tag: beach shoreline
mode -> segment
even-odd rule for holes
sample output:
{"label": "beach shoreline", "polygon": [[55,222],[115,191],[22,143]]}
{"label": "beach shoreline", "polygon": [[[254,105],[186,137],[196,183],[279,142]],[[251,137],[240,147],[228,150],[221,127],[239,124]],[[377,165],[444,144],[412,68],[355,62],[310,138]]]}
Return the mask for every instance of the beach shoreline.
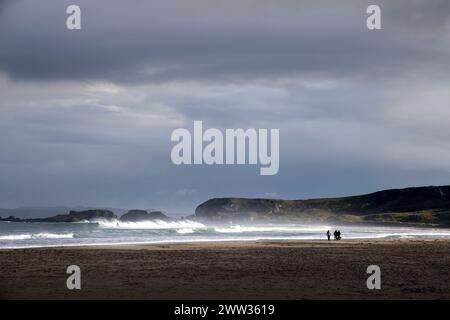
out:
{"label": "beach shoreline", "polygon": [[[0,249],[0,298],[7,299],[251,299],[450,299],[450,239],[361,239],[336,241],[316,240],[275,240],[211,242],[98,246],[83,246],[17,249]],[[81,267],[82,290],[68,290],[66,286],[67,275],[66,270],[69,265],[77,265]],[[369,265],[380,265],[382,290],[370,290],[365,286],[368,275],[366,270]]]}

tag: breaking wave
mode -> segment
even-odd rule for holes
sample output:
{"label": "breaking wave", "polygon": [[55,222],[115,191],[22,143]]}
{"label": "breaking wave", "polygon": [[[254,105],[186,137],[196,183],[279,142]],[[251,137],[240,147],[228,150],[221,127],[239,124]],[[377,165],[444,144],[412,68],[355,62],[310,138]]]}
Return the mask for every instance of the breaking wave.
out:
{"label": "breaking wave", "polygon": [[234,226],[220,227],[215,227],[214,230],[220,233],[236,233],[259,232],[290,232],[288,233],[297,232],[323,232],[331,228],[327,226],[312,227],[292,226],[270,226],[272,225],[264,226],[252,226],[232,225]]}
{"label": "breaking wave", "polygon": [[65,239],[74,238],[74,234],[72,233],[61,234],[47,233],[37,233],[35,234],[22,234],[6,235],[0,236],[0,240],[22,240],[41,239]]}
{"label": "breaking wave", "polygon": [[170,221],[156,220],[152,221],[130,222],[125,222],[117,220],[110,221],[104,220],[97,220],[93,222],[98,224],[100,228],[134,229],[154,229],[158,230],[163,229],[178,229],[182,230],[184,229],[188,230],[201,229],[207,229],[207,226],[201,223],[189,220],[175,221]]}

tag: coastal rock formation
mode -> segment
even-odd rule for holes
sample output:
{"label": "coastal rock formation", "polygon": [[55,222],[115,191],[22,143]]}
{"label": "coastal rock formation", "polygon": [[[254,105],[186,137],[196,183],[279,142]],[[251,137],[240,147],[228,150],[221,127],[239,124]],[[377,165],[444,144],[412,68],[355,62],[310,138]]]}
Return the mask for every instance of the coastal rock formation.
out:
{"label": "coastal rock formation", "polygon": [[68,215],[59,215],[48,218],[44,218],[45,222],[73,222],[88,221],[97,219],[101,219],[112,220],[117,219],[117,217],[112,211],[101,209],[93,209],[95,210],[75,211],[70,211]]}
{"label": "coastal rock formation", "polygon": [[112,211],[101,209],[92,209],[94,210],[76,211],[70,211],[69,214],[61,214],[46,218],[26,219],[22,219],[16,218],[12,216],[0,221],[21,222],[78,222],[96,220],[94,219],[114,220],[118,218]]}
{"label": "coastal rock formation", "polygon": [[197,207],[195,213],[196,217],[200,219],[226,220],[283,219],[296,219],[326,221],[359,222],[378,222],[411,223],[444,226],[450,226],[450,186],[431,186],[386,190],[364,195],[346,197],[298,200],[259,199],[237,198],[217,198],[208,200]]}
{"label": "coastal rock formation", "polygon": [[144,210],[130,210],[120,218],[121,221],[128,222],[152,221],[156,220],[169,221],[172,219],[170,218],[159,211],[156,211],[148,212]]}
{"label": "coastal rock formation", "polygon": [[21,219],[19,218],[17,218],[13,216],[8,216],[10,217],[4,218],[2,219],[0,216],[0,221],[16,222],[21,222]]}

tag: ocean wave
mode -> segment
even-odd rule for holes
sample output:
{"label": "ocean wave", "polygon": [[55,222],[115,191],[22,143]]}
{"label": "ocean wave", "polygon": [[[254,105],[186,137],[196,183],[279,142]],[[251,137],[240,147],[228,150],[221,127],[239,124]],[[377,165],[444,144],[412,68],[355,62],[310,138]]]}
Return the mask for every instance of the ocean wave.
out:
{"label": "ocean wave", "polygon": [[98,224],[100,228],[119,229],[153,229],[158,230],[165,229],[186,230],[203,229],[207,229],[207,226],[201,223],[189,220],[173,221],[169,221],[155,220],[151,221],[131,222],[125,222],[117,220],[110,221],[106,220],[97,220],[93,222]]}
{"label": "ocean wave", "polygon": [[34,234],[16,234],[6,235],[0,236],[0,241],[5,240],[23,240],[42,239],[65,239],[74,238],[74,234],[72,233],[61,234],[49,233],[38,233]]}
{"label": "ocean wave", "polygon": [[328,226],[307,227],[297,226],[252,226],[232,225],[234,226],[220,227],[215,227],[214,230],[220,233],[231,233],[264,232],[281,232],[281,233],[285,232],[296,233],[296,232],[300,233],[325,232],[330,229]]}
{"label": "ocean wave", "polygon": [[182,228],[180,229],[176,229],[176,232],[180,234],[190,234],[195,233],[196,230],[195,230],[191,228]]}

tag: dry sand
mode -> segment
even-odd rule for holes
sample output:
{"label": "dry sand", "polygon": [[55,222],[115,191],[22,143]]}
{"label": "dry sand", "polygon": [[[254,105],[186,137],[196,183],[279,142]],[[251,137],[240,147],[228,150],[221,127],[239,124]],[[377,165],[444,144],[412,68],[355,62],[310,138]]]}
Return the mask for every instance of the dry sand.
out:
{"label": "dry sand", "polygon": [[[154,245],[48,248],[0,250],[0,298],[5,299],[450,299],[450,240],[343,240],[339,241],[291,241],[206,243]],[[66,267],[73,264],[81,266],[82,289],[70,291],[66,287]],[[366,267],[373,264],[379,265],[381,269],[382,290],[368,290],[366,286]]]}

